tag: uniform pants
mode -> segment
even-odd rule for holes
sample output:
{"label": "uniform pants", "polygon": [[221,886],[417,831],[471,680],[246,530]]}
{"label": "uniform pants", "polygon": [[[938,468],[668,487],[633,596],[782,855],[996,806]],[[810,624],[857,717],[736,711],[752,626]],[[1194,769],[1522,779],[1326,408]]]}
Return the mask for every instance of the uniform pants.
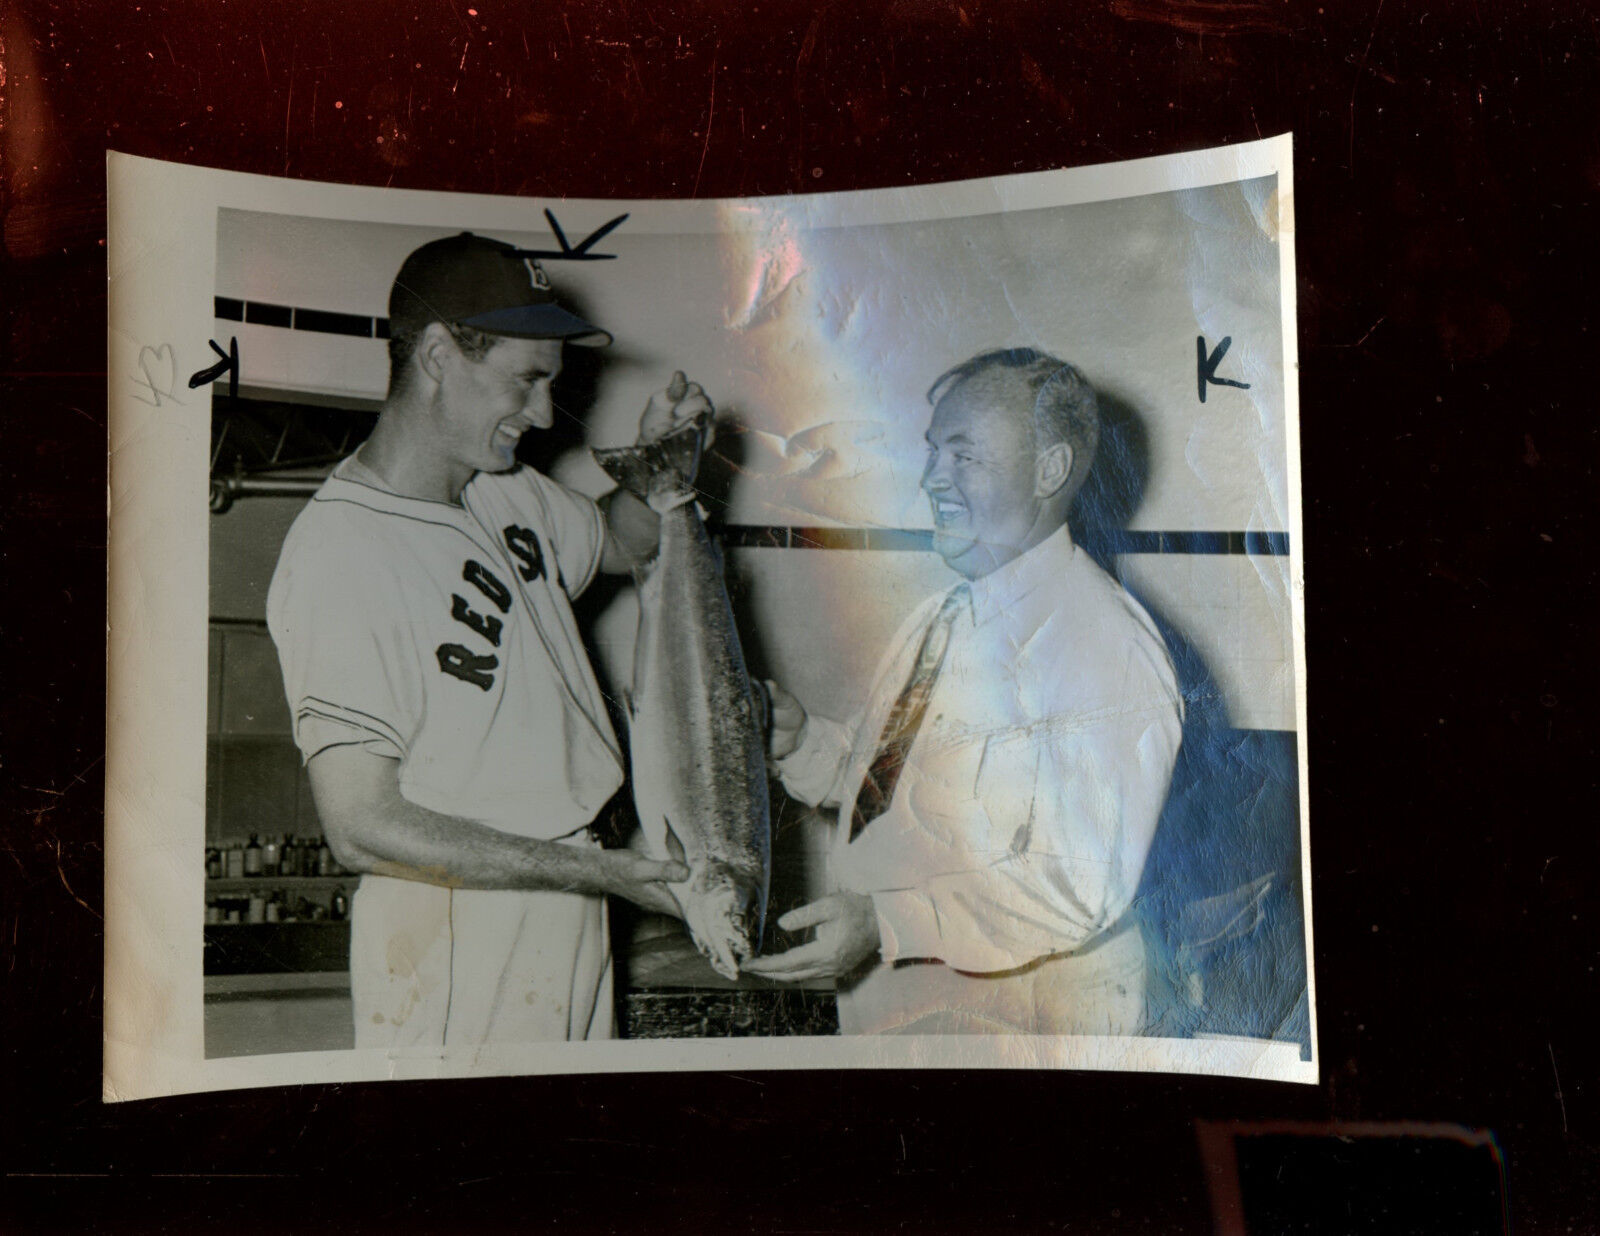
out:
{"label": "uniform pants", "polygon": [[610,1038],[615,1034],[611,958],[604,898],[583,893],[458,890],[368,874],[363,876],[353,901],[350,963],[356,1047],[394,1049],[469,1048],[485,1044]]}

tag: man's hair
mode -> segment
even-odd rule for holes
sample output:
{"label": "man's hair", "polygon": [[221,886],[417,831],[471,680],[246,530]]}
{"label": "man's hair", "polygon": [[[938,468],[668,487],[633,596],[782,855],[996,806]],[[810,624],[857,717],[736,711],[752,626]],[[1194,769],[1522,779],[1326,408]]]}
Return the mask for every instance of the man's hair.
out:
{"label": "man's hair", "polygon": [[[419,328],[397,335],[391,335],[388,344],[390,366],[389,393],[392,397],[401,390],[408,380],[409,364],[422,335],[430,323]],[[459,349],[470,361],[481,361],[498,341],[499,336],[454,322],[442,322]]]}
{"label": "man's hair", "polygon": [[1096,394],[1087,379],[1075,366],[1036,349],[1026,347],[986,351],[946,371],[928,389],[927,400],[934,405],[969,380],[992,371],[1004,371],[1018,379],[1032,396],[1030,423],[1036,453],[1058,443],[1066,443],[1073,451],[1071,490],[1075,494],[1090,469],[1100,437],[1100,419]]}

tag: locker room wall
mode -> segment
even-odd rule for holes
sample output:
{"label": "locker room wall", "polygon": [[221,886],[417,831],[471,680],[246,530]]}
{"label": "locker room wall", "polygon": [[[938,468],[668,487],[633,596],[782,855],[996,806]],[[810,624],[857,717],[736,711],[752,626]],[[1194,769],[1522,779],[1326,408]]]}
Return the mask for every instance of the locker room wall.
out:
{"label": "locker room wall", "polygon": [[[738,461],[716,511],[732,524],[928,528],[927,506],[917,490],[928,385],[945,367],[989,346],[1036,345],[1076,363],[1141,432],[1143,485],[1125,524],[1130,530],[1283,532],[1287,522],[1275,242],[1264,223],[1275,186],[1266,181],[999,216],[809,231],[789,213],[770,212],[753,221],[723,218],[731,233],[663,235],[621,227],[604,242],[615,263],[547,263],[565,297],[618,336],[599,358],[579,357],[578,389],[558,390],[568,448],[549,467],[557,478],[593,494],[609,485],[579,444],[629,441],[643,403],[677,366],[706,383],[724,416],[754,432],[724,432],[719,449]],[[906,610],[947,578],[934,556],[900,551],[733,549],[729,559],[749,598],[746,620],[784,680],[823,711],[848,712],[866,691],[862,675]],[[1239,728],[1293,729],[1287,557],[1266,555],[1161,553],[1121,555],[1118,572],[1207,662]],[[414,245],[448,230],[224,212],[219,215],[217,295],[243,300],[381,317],[393,271]],[[239,336],[242,384],[251,391],[367,402],[381,398],[387,370],[383,342],[219,320],[218,333]],[[260,616],[266,581],[294,504],[255,499],[214,520],[213,615]],[[615,678],[628,672],[636,611],[625,591],[592,628],[604,669]],[[1212,388],[1204,405],[1195,396],[1194,335],[1234,338],[1226,371],[1251,389]],[[604,221],[593,209],[557,205],[571,233]],[[524,233],[495,233],[523,245],[549,244],[541,221]],[[868,583],[872,605],[855,604]]]}
{"label": "locker room wall", "polygon": [[[918,487],[929,385],[945,368],[989,347],[1027,345],[1050,351],[1082,367],[1135,448],[1121,526],[1136,532],[1283,532],[1288,526],[1276,242],[1268,227],[1275,185],[1268,181],[1005,215],[836,229],[808,228],[801,210],[723,211],[723,234],[659,233],[622,227],[604,241],[616,262],[546,264],[565,300],[616,334],[616,344],[595,355],[568,348],[553,444],[532,444],[553,476],[594,495],[610,486],[582,446],[631,441],[643,403],[679,367],[707,385],[724,420],[705,505],[729,525],[927,529],[930,519]],[[953,578],[935,554],[906,550],[730,547],[726,567],[753,671],[779,679],[817,713],[846,718],[863,702],[883,647],[911,607]],[[1163,623],[1236,729],[1246,732],[1294,730],[1288,557],[1279,553],[1124,553],[1107,562]],[[432,229],[225,211],[219,213],[216,295],[236,300],[381,318],[393,273],[415,245],[473,224],[470,219]],[[217,337],[238,336],[245,394],[370,406],[382,397],[388,366],[383,341],[219,319]],[[212,519],[212,618],[261,620],[272,567],[299,500],[251,499]],[[583,610],[602,677],[620,687],[630,674],[637,607],[630,587],[608,587]],[[1234,338],[1224,370],[1250,389],[1212,387],[1203,405],[1196,395],[1194,337]],[[784,846],[807,893],[821,888],[822,827],[807,820]],[[610,216],[595,207],[555,205],[569,233],[580,235]],[[478,229],[525,246],[549,245],[542,219],[531,208],[529,230]],[[282,694],[271,676],[254,669],[256,689]]]}

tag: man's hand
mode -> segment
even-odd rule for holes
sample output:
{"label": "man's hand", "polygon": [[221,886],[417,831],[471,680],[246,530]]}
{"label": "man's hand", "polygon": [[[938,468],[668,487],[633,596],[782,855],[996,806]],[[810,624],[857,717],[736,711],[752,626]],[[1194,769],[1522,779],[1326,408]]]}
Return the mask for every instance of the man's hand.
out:
{"label": "man's hand", "polygon": [[682,918],[682,909],[666,885],[686,881],[690,874],[688,867],[679,862],[651,859],[627,850],[607,850],[603,856],[607,867],[606,890],[610,895],[621,896],[650,911]]}
{"label": "man's hand", "polygon": [[770,678],[764,682],[769,692],[771,711],[767,753],[774,759],[780,760],[791,754],[798,747],[807,717],[806,710],[797,698]]}
{"label": "man's hand", "polygon": [[781,982],[794,982],[817,978],[837,978],[850,973],[882,946],[876,911],[869,896],[851,892],[838,892],[789,912],[778,920],[778,925],[787,932],[816,927],[814,940],[779,954],[768,955],[743,963],[740,970]]}
{"label": "man's hand", "polygon": [[715,409],[700,384],[688,381],[682,370],[674,371],[668,386],[652,395],[641,417],[637,442],[644,443],[661,438],[687,422],[703,414],[714,415]]}

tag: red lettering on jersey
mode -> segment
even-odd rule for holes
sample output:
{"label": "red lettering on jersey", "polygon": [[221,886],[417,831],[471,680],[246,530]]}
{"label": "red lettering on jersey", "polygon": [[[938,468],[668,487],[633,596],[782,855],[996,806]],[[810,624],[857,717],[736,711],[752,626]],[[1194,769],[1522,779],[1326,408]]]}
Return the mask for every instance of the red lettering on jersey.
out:
{"label": "red lettering on jersey", "polygon": [[489,599],[494,603],[501,613],[509,612],[512,602],[511,591],[484,565],[474,560],[470,560],[465,563],[462,579],[472,584]]}
{"label": "red lettering on jersey", "polygon": [[445,673],[487,691],[493,686],[494,679],[491,671],[498,667],[498,659],[493,656],[478,656],[465,647],[457,644],[441,644],[436,651],[439,667]]}
{"label": "red lettering on jersey", "polygon": [[532,530],[514,525],[508,525],[503,530],[503,538],[508,550],[520,561],[519,573],[524,580],[531,582],[544,576],[546,572],[543,553],[538,537]]}
{"label": "red lettering on jersey", "polygon": [[452,594],[452,618],[468,626],[495,646],[499,647],[503,625],[500,619],[491,615],[481,615],[471,609],[465,599],[458,594]]}

